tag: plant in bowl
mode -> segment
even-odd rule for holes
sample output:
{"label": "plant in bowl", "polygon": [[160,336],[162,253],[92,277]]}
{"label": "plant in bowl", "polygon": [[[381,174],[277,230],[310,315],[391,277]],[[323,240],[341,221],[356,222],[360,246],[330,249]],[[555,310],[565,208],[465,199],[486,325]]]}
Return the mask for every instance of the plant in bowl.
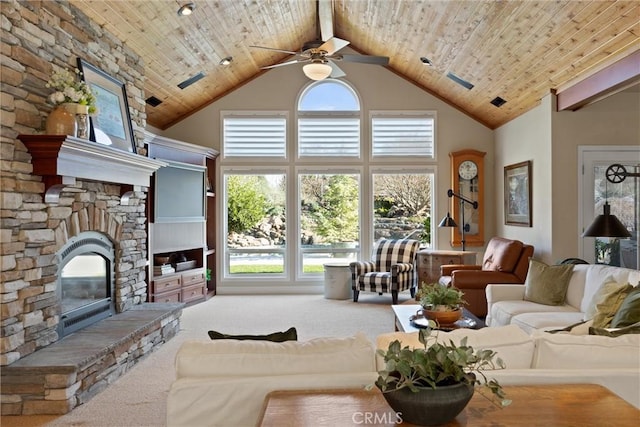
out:
{"label": "plant in bowl", "polygon": [[432,284],[423,284],[417,295],[423,309],[423,313],[427,318],[435,321],[440,325],[453,324],[462,317],[462,306],[467,303],[464,299],[464,293],[456,288],[441,285],[436,283]]}
{"label": "plant in bowl", "polygon": [[505,396],[504,390],[496,380],[487,378],[484,371],[490,369],[505,368],[504,363],[493,350],[485,349],[477,351],[467,344],[467,337],[463,338],[458,346],[450,340],[447,344],[438,343],[438,332],[432,336],[434,321],[431,327],[419,330],[419,339],[424,348],[402,347],[400,341],[396,340],[390,343],[387,350],[378,349],[378,354],[384,358],[385,369],[380,371],[375,384],[382,392],[389,405],[402,416],[404,421],[420,425],[437,425],[444,424],[454,419],[468,403],[476,388],[499,407],[508,406],[511,402]]}

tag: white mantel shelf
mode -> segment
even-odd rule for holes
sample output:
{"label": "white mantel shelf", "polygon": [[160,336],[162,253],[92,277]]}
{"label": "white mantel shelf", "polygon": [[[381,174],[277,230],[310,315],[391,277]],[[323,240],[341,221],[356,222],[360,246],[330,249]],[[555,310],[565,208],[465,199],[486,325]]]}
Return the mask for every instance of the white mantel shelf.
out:
{"label": "white mantel shelf", "polygon": [[66,186],[75,184],[76,178],[109,183],[123,184],[121,191],[122,199],[125,204],[133,186],[149,187],[152,174],[168,163],[136,154],[108,147],[88,140],[62,135],[19,135],[18,139],[24,143],[32,157],[33,173],[42,176],[45,187],[45,203],[57,203],[62,189]]}

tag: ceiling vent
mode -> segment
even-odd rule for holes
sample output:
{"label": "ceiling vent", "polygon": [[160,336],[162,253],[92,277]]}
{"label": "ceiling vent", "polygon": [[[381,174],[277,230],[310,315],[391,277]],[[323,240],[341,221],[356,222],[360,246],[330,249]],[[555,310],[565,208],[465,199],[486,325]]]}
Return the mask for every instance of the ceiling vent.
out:
{"label": "ceiling vent", "polygon": [[184,89],[189,86],[193,84],[204,77],[205,77],[205,73],[201,72],[197,74],[182,82],[177,85],[180,89]]}
{"label": "ceiling vent", "polygon": [[492,104],[497,107],[500,107],[506,103],[507,101],[502,98],[498,96],[491,101],[490,100],[491,104]]}
{"label": "ceiling vent", "polygon": [[162,101],[154,96],[151,96],[145,100],[146,104],[147,104],[153,107],[156,107],[162,103]]}
{"label": "ceiling vent", "polygon": [[474,85],[461,78],[450,72],[447,72],[447,77],[469,90],[471,90],[474,86]]}

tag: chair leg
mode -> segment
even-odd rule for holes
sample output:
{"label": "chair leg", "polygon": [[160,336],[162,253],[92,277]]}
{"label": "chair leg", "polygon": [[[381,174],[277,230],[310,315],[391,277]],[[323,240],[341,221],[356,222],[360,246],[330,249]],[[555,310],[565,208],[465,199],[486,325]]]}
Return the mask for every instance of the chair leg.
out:
{"label": "chair leg", "polygon": [[396,290],[392,290],[392,303],[395,305],[399,304],[398,303],[398,291]]}
{"label": "chair leg", "polygon": [[353,302],[358,302],[359,292],[359,290],[355,289],[353,291]]}

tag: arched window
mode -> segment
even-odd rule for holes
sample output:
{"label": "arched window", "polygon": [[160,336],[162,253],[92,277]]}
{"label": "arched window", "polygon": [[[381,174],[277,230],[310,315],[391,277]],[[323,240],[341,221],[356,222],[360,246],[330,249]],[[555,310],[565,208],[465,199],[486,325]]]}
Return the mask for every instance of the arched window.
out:
{"label": "arched window", "polygon": [[361,121],[359,100],[354,90],[343,81],[328,79],[310,84],[302,93],[298,102],[298,157],[360,157],[360,129]]}

